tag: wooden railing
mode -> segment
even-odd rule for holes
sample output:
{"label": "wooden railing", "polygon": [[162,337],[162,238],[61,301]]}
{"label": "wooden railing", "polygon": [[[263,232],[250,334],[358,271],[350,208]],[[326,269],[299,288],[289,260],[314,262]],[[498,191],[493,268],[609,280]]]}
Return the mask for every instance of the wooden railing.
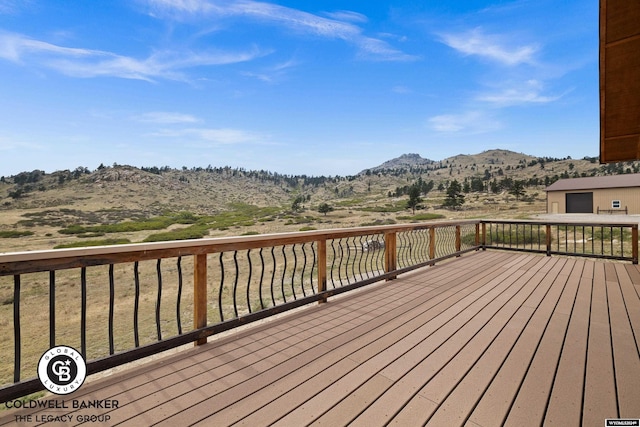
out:
{"label": "wooden railing", "polygon": [[573,222],[551,222],[494,220],[492,221],[482,221],[482,239],[481,246],[485,248],[502,249],[544,253],[548,255],[562,255],[631,261],[638,264],[638,223],[603,223],[597,224]]}
{"label": "wooden railing", "polygon": [[315,302],[326,302],[328,297],[384,280],[392,280],[400,274],[478,249],[500,249],[638,261],[638,224],[579,224],[475,220],[371,227],[102,247],[0,254],[0,321],[4,332],[0,342],[0,403],[43,389],[38,379],[33,378],[39,358],[50,347],[65,345],[78,349],[87,361],[87,373],[92,374],[189,343],[204,344],[209,336]]}
{"label": "wooden railing", "polygon": [[40,390],[42,386],[34,376],[39,357],[50,347],[65,345],[78,349],[87,361],[87,373],[92,374],[188,343],[204,344],[209,336],[314,302],[324,302],[331,296],[383,280],[391,280],[399,274],[474,250],[479,248],[480,221],[465,221],[368,227],[243,237],[224,238],[6,254],[0,255],[0,308],[5,332],[0,343],[0,383],[5,384],[0,390],[1,402]]}

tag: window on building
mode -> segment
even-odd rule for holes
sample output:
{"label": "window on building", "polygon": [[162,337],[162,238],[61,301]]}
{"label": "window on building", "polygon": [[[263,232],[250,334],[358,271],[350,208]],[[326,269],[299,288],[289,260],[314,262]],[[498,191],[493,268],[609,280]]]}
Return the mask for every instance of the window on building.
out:
{"label": "window on building", "polygon": [[621,205],[620,200],[613,200],[612,203],[612,209],[619,209]]}

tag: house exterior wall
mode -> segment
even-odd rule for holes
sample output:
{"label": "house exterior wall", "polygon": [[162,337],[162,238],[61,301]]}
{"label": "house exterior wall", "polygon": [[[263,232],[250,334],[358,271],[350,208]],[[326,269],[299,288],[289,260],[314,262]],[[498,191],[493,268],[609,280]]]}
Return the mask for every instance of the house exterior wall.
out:
{"label": "house exterior wall", "polygon": [[[624,211],[626,206],[628,210],[628,214],[640,214],[640,187],[633,187],[629,188],[612,188],[587,190],[583,189],[577,190],[548,191],[547,196],[547,213],[553,213],[557,206],[557,213],[566,213],[566,193],[578,193],[593,192],[593,213],[597,213],[598,207],[602,210]],[[615,199],[620,201],[620,207],[616,209],[612,207],[612,203]]]}

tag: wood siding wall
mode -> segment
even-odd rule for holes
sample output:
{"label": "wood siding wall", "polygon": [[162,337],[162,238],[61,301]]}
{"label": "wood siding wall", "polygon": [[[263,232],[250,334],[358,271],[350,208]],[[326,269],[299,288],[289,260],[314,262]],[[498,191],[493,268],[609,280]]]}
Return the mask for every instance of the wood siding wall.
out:
{"label": "wood siding wall", "polygon": [[567,213],[566,200],[566,194],[571,193],[581,193],[593,191],[593,213],[597,212],[598,207],[602,210],[612,210],[612,200],[620,200],[620,208],[616,210],[624,211],[627,206],[629,214],[640,214],[640,187],[637,188],[619,188],[605,189],[562,191],[549,191],[547,198],[547,213],[553,213],[552,208],[554,202],[558,203],[558,213],[562,214]]}
{"label": "wood siding wall", "polygon": [[635,160],[640,159],[640,0],[600,0],[600,119],[601,123],[600,158],[602,163]]}

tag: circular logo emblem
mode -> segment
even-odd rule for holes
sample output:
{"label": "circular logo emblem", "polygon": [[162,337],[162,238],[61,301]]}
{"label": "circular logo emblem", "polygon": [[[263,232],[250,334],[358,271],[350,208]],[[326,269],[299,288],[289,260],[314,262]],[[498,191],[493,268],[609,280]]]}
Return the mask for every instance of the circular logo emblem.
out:
{"label": "circular logo emblem", "polygon": [[85,361],[82,355],[72,347],[64,346],[56,346],[46,351],[39,360],[38,367],[38,377],[46,389],[55,394],[62,395],[69,394],[79,389],[82,385],[86,377],[87,370]]}

